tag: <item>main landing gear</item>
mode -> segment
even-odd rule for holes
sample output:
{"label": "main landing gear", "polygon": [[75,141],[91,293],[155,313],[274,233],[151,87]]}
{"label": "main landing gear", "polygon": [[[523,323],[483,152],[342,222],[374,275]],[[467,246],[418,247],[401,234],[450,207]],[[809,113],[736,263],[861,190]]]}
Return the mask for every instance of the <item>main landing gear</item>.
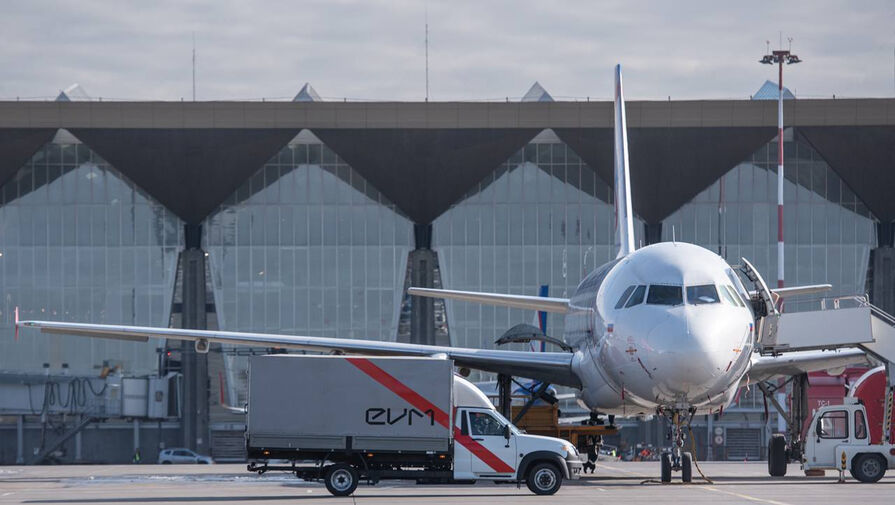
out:
{"label": "main landing gear", "polygon": [[696,409],[691,409],[686,422],[680,411],[676,410],[669,413],[661,410],[657,413],[666,415],[669,419],[671,423],[669,430],[668,437],[672,444],[671,449],[663,452],[660,459],[661,463],[661,483],[670,483],[672,478],[672,472],[681,471],[681,481],[687,483],[692,482],[692,453],[684,451],[684,443],[686,436],[684,429],[689,427],[689,424],[693,417]]}

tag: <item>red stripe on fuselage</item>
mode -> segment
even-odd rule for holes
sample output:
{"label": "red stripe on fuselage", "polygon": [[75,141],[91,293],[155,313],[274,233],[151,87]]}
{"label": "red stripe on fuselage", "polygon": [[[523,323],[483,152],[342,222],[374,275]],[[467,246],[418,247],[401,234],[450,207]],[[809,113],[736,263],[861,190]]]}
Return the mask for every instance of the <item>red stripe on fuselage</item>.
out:
{"label": "red stripe on fuselage", "polygon": [[431,409],[434,413],[434,420],[443,426],[453,430],[455,440],[498,473],[513,473],[514,469],[485,447],[477,442],[467,435],[462,435],[459,429],[451,426],[448,414],[386,372],[366,358],[346,358],[347,361],[419,410],[423,411]]}

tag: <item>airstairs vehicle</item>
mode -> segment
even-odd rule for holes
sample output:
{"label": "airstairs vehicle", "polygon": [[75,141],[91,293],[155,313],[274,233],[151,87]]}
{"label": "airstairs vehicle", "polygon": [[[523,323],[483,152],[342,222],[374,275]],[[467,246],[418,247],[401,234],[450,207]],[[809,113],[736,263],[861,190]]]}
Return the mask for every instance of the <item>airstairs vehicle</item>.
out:
{"label": "airstairs vehicle", "polygon": [[[803,312],[781,313],[777,308],[777,303],[756,270],[744,259],[741,271],[755,286],[751,299],[756,320],[756,347],[762,357],[778,357],[794,351],[828,351],[855,347],[885,367],[886,382],[881,443],[871,444],[865,407],[855,398],[846,398],[844,405],[826,406],[816,412],[807,431],[803,434],[801,428],[806,417],[804,406],[794,405],[792,414],[786,412],[762,383],[761,357],[754,366],[750,382],[758,382],[764,393],[785,419],[789,428],[786,436],[779,434],[772,436],[768,446],[768,469],[771,476],[785,476],[788,461],[800,461],[804,470],[849,470],[853,477],[862,482],[877,482],[887,469],[895,467],[895,447],[891,438],[891,424],[895,387],[895,317],[873,305],[863,295],[820,299],[818,309]],[[799,403],[800,393],[793,392],[794,404]],[[791,374],[801,373],[795,366]]]}

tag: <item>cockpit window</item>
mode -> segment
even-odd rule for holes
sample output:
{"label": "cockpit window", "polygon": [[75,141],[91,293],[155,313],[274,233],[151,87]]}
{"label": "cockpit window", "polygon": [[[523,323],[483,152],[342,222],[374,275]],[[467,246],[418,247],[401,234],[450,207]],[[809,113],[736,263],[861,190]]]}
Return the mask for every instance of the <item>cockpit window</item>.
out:
{"label": "cockpit window", "polygon": [[626,308],[632,307],[643,303],[644,296],[646,291],[646,285],[639,285],[635,290],[625,305],[625,309]]}
{"label": "cockpit window", "polygon": [[628,298],[636,287],[632,285],[626,288],[619,299],[616,305],[615,304],[615,309],[619,309],[623,307]]}
{"label": "cockpit window", "polygon": [[650,285],[647,297],[647,304],[664,305],[679,305],[683,303],[682,286],[658,285]]}
{"label": "cockpit window", "polygon": [[712,284],[691,286],[686,287],[688,304],[695,305],[720,303],[719,295],[718,295],[716,287]]}
{"label": "cockpit window", "polygon": [[722,301],[727,304],[735,306],[739,306],[738,305],[735,300],[735,298],[728,289],[728,286],[722,284],[719,288],[719,292],[721,296]]}
{"label": "cockpit window", "polygon": [[736,291],[734,287],[727,285],[722,286],[728,291],[730,296],[733,300],[734,304],[741,307],[745,307],[745,304]]}

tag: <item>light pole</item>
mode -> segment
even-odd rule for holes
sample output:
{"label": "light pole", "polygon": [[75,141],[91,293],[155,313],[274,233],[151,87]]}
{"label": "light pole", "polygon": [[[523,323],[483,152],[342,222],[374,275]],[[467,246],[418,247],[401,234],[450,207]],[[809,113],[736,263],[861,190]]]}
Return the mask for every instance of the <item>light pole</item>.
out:
{"label": "light pole", "polygon": [[778,177],[777,186],[778,220],[778,249],[777,253],[778,269],[778,275],[777,288],[784,288],[784,231],[783,208],[784,168],[783,123],[783,64],[794,64],[802,61],[789,50],[776,50],[766,55],[758,62],[765,64],[778,64],[779,68],[778,125]]}

